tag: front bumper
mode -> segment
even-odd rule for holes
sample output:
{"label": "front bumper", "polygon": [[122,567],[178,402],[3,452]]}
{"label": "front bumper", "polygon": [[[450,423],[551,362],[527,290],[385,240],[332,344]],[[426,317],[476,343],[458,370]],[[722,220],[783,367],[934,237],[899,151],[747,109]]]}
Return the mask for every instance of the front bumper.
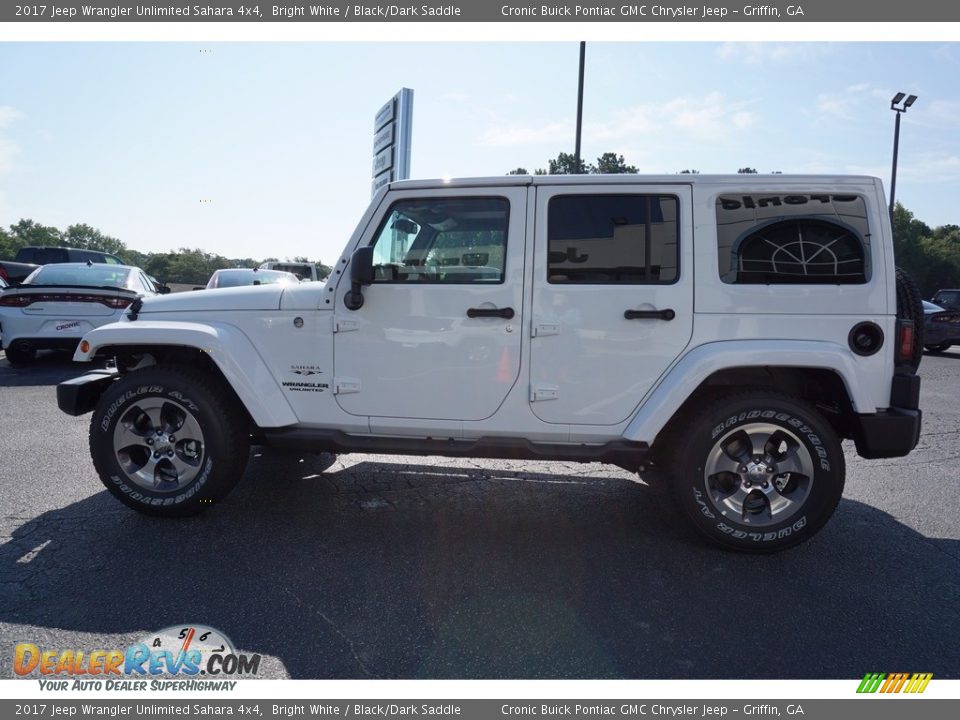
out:
{"label": "front bumper", "polygon": [[110,369],[93,370],[73,379],[62,382],[57,387],[57,400],[59,409],[69,415],[78,416],[92,411],[96,406],[102,394],[119,375],[115,367]]}
{"label": "front bumper", "polygon": [[872,414],[863,414],[856,416],[853,429],[853,436],[858,454],[862,457],[869,459],[900,457],[907,455],[915,448],[919,440],[922,422],[922,412],[919,408],[920,377],[915,375],[894,375],[891,391],[891,406],[885,410]]}

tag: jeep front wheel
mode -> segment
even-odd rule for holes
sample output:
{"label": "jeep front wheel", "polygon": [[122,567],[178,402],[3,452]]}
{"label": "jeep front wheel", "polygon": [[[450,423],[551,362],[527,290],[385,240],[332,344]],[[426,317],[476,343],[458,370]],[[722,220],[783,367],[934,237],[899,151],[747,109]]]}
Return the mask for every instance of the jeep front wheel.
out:
{"label": "jeep front wheel", "polygon": [[773,552],[796,546],[816,533],[830,518],[841,498],[845,475],[845,463],[841,445],[832,428],[812,406],[798,399],[773,393],[758,392],[729,395],[710,406],[705,412],[694,415],[672,439],[671,473],[674,492],[685,514],[702,534],[726,548],[750,552]]}
{"label": "jeep front wheel", "polygon": [[106,488],[124,504],[142,513],[156,516],[179,517],[197,514],[225,497],[241,477],[249,455],[248,432],[244,411],[217,379],[186,368],[154,366],[129,373],[110,386],[101,399],[91,421],[90,446],[95,467]]}

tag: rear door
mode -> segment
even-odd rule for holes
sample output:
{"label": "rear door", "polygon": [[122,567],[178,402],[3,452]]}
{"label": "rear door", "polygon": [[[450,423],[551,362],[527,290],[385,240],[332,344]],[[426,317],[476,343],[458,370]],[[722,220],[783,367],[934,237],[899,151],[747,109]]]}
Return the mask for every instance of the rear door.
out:
{"label": "rear door", "polygon": [[530,398],[534,413],[545,422],[612,426],[627,420],[652,386],[689,343],[693,324],[692,214],[690,185],[616,185],[601,186],[543,185],[537,187],[531,354]]}

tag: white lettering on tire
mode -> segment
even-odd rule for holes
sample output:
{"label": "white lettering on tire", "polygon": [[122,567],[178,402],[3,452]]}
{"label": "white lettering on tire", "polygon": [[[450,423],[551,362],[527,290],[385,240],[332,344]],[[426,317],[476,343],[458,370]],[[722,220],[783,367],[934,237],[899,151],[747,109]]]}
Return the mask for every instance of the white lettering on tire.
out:
{"label": "white lettering on tire", "polygon": [[213,468],[213,460],[208,458],[203,472],[181,493],[174,497],[156,497],[144,495],[127,484],[123,479],[116,475],[111,475],[110,480],[124,493],[132,499],[147,505],[175,505],[183,502],[194,496],[203,486],[207,481]]}

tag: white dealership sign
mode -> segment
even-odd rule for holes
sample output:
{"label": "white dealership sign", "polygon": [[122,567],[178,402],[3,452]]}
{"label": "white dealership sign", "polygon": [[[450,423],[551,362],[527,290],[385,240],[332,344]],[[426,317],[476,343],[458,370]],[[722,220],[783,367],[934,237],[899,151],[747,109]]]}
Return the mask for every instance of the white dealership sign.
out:
{"label": "white dealership sign", "polygon": [[373,145],[372,194],[385,184],[395,180],[410,178],[411,133],[412,129],[413,90],[403,88],[377,111],[375,116]]}

